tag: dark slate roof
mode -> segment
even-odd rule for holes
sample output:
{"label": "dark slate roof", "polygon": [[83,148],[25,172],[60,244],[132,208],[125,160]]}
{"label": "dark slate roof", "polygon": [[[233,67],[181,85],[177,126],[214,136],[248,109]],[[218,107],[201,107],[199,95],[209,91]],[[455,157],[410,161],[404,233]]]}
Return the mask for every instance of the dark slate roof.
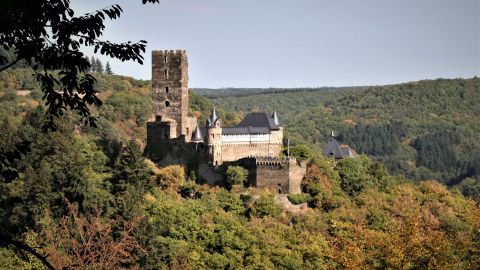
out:
{"label": "dark slate roof", "polygon": [[353,159],[354,155],[353,152],[349,146],[344,145],[342,146],[341,144],[340,149],[340,150],[342,157],[352,157]]}
{"label": "dark slate roof", "polygon": [[[280,127],[279,123],[277,124],[276,124],[274,119],[270,117],[264,112],[260,112],[256,113],[251,113],[244,118],[239,124],[238,127],[266,127],[270,129],[271,130],[278,130]],[[277,122],[279,122],[278,119]]]}
{"label": "dark slate roof", "polygon": [[324,147],[323,150],[323,155],[329,157],[327,156],[332,156],[337,159],[348,157],[354,157],[353,151],[347,146],[340,146],[336,140],[332,138]]}
{"label": "dark slate roof", "polygon": [[199,127],[197,126],[195,129],[194,133],[192,135],[191,141],[196,142],[203,142],[204,140],[204,138]]}
{"label": "dark slate roof", "polygon": [[222,135],[234,135],[253,134],[266,134],[270,133],[270,128],[266,127],[254,127],[250,126],[246,127],[236,126],[238,127],[224,127],[222,130]]}
{"label": "dark slate roof", "polygon": [[273,119],[273,123],[278,126],[280,125],[279,119],[277,114],[275,109],[274,112],[275,113],[273,113],[271,118]]}
{"label": "dark slate roof", "polygon": [[213,107],[210,118],[208,119],[209,121],[209,126],[213,126],[215,123],[215,122],[218,118],[217,111],[216,113],[216,109],[217,108]]}

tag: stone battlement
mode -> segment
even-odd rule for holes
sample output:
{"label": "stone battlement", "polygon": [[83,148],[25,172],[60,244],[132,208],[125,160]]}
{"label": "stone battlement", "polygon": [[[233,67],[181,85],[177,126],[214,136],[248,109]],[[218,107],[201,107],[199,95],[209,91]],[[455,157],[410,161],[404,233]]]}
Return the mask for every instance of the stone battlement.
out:
{"label": "stone battlement", "polygon": [[248,156],[242,159],[246,160],[249,163],[257,165],[267,166],[288,165],[296,164],[296,158],[294,157],[283,157],[285,158],[279,157],[259,156]]}
{"label": "stone battlement", "polygon": [[255,163],[258,165],[269,165],[273,166],[278,165],[288,165],[294,163],[296,163],[296,158],[292,157],[287,157],[283,158],[277,157],[257,157],[259,156],[255,157]]}
{"label": "stone battlement", "polygon": [[153,50],[152,53],[152,57],[159,56],[178,56],[187,58],[186,57],[186,51],[184,50]]}

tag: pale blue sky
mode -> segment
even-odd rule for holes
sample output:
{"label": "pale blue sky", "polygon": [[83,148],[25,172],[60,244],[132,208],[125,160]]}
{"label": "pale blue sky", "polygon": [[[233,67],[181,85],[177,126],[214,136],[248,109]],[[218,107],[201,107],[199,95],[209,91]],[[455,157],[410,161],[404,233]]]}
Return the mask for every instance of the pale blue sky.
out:
{"label": "pale blue sky", "polygon": [[259,0],[161,0],[161,4],[142,6],[140,0],[72,0],[72,5],[77,12],[88,12],[114,4],[120,4],[124,11],[120,19],[107,23],[104,38],[115,42],[147,40],[148,44],[144,65],[109,60],[114,72],[143,79],[151,79],[151,50],[170,49],[187,49],[189,64],[190,87],[309,87],[389,84],[424,79],[469,77],[480,76],[480,9],[479,0]]}

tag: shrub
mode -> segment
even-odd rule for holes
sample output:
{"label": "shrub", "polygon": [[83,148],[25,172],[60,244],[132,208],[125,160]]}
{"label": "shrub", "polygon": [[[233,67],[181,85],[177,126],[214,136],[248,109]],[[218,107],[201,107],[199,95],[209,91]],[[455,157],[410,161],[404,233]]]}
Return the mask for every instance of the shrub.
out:
{"label": "shrub", "polygon": [[225,174],[226,183],[228,188],[230,188],[235,185],[244,185],[247,179],[248,171],[244,168],[240,166],[229,166],[226,171]]}
{"label": "shrub", "polygon": [[251,215],[257,217],[263,217],[268,216],[277,217],[281,214],[282,210],[281,209],[276,203],[273,194],[268,194],[270,195],[264,195],[259,197],[252,206],[250,210],[251,210]]}
{"label": "shrub", "polygon": [[157,184],[158,184],[164,189],[168,188],[169,187],[173,187],[182,185],[185,181],[185,174],[184,169],[182,166],[178,165],[171,165],[160,169],[156,177]]}
{"label": "shrub", "polygon": [[[306,145],[298,145],[290,147],[289,154],[292,156],[296,157],[298,161],[300,161],[309,160],[312,156],[312,151],[310,147]],[[286,151],[288,150],[284,150],[285,154],[287,154]]]}
{"label": "shrub", "polygon": [[289,194],[288,197],[289,201],[293,204],[296,205],[304,203],[307,203],[311,201],[312,200],[312,196],[311,195],[307,193],[308,194]]}

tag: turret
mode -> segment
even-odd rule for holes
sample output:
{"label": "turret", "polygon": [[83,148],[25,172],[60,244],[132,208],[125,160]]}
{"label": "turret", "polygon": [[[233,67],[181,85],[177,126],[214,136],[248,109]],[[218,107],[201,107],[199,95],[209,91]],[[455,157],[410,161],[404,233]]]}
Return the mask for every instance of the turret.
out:
{"label": "turret", "polygon": [[209,123],[207,127],[213,126],[215,122],[218,118],[217,111],[216,113],[216,109],[214,106],[211,113],[211,115],[208,120],[208,124]]}
{"label": "turret", "polygon": [[277,114],[275,109],[273,115],[272,113],[272,118],[275,125],[278,126],[280,125],[279,119]]}
{"label": "turret", "polygon": [[199,127],[197,126],[194,131],[191,138],[191,142],[197,143],[201,143],[205,141],[204,140],[203,136]]}
{"label": "turret", "polygon": [[221,150],[222,142],[221,137],[222,131],[221,122],[217,115],[215,107],[214,106],[210,117],[207,121],[207,132],[208,137],[207,139],[209,155],[211,156],[212,165],[217,166],[222,164],[222,154]]}

